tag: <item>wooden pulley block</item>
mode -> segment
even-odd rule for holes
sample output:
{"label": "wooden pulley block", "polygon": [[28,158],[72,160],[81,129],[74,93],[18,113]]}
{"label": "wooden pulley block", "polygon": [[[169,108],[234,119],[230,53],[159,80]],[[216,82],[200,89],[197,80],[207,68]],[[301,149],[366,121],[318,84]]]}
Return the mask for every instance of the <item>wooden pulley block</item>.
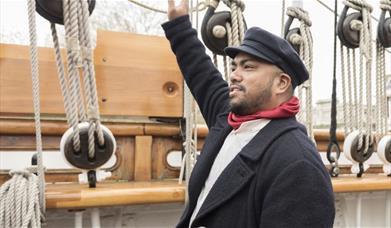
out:
{"label": "wooden pulley block", "polygon": [[[62,24],[63,25],[64,24],[63,17],[63,1],[59,0],[36,0],[36,11],[43,17],[52,23]],[[89,5],[89,10],[90,16],[93,11],[95,7],[95,0],[87,0],[87,1]]]}
{"label": "wooden pulley block", "polygon": [[[226,23],[231,21],[231,17],[230,12],[226,11],[215,13],[215,9],[213,7],[209,7],[204,17],[201,28],[201,33],[202,39],[206,47],[214,53],[221,55],[225,55],[224,48],[228,46],[228,39],[226,27]],[[216,37],[213,32],[214,29],[216,34],[217,29],[222,30],[217,32],[221,34]]]}
{"label": "wooden pulley block", "polygon": [[[224,50],[228,45],[228,36],[227,32],[226,23],[231,23],[231,13],[227,11],[223,11],[215,13],[215,9],[211,5],[207,10],[203,19],[201,27],[201,36],[204,43],[206,47],[214,53],[221,55],[225,55]],[[245,31],[247,27],[245,21],[244,23]]]}
{"label": "wooden pulley block", "polygon": [[287,40],[296,51],[298,53],[300,53],[300,45],[298,44],[292,43],[291,38],[296,35],[302,36],[301,35],[300,30],[298,27],[292,28],[290,28],[292,24],[294,18],[290,16],[289,17],[286,23],[285,22],[284,31],[284,39]]}
{"label": "wooden pulley block", "polygon": [[383,47],[387,48],[391,47],[391,12],[388,11],[390,15],[390,17],[386,18],[386,10],[382,10],[377,29],[377,37],[378,41],[382,44]]}
{"label": "wooden pulley block", "polygon": [[80,169],[87,170],[93,170],[98,168],[102,166],[109,161],[112,156],[113,156],[116,149],[116,142],[113,135],[110,130],[106,127],[102,125],[101,126],[104,136],[104,145],[99,145],[98,140],[96,133],[95,134],[95,156],[92,158],[89,157],[88,151],[89,147],[88,142],[88,133],[89,123],[83,122],[78,125],[80,133],[80,151],[75,151],[73,143],[73,128],[68,129],[64,134],[61,139],[60,147],[60,151],[63,155],[65,160],[72,166]]}
{"label": "wooden pulley block", "polygon": [[360,32],[352,28],[351,24],[353,20],[363,21],[362,20],[362,15],[360,12],[350,13],[352,14],[347,14],[349,7],[345,6],[340,16],[337,27],[337,34],[340,40],[343,45],[349,48],[355,48],[359,47],[360,37]]}
{"label": "wooden pulley block", "polygon": [[383,137],[382,137],[378,144],[377,149],[377,153],[379,157],[383,162],[384,163],[383,170],[387,175],[391,175],[391,135],[387,135]]}
{"label": "wooden pulley block", "polygon": [[[370,158],[374,151],[373,142],[372,142],[368,145],[368,149],[366,149],[367,145],[366,144],[366,137],[370,137],[361,133],[360,135],[360,131],[352,131],[345,139],[343,149],[344,154],[349,160],[353,162],[352,170],[352,174],[353,172],[359,176],[361,176],[364,171],[363,164],[366,161]],[[363,138],[363,142],[361,146],[360,148],[359,146],[359,138],[361,134]]]}

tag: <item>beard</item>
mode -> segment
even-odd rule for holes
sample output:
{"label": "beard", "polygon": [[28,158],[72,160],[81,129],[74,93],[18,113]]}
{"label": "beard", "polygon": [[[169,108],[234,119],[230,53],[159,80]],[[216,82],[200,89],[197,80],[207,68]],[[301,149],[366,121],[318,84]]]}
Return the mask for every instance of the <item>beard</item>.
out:
{"label": "beard", "polygon": [[[242,97],[236,102],[231,98],[229,103],[231,110],[232,113],[242,116],[252,114],[256,112],[261,110],[265,103],[267,103],[271,98],[272,93],[271,92],[271,86],[268,85],[265,89],[262,90],[255,96],[249,98],[247,97]],[[247,90],[243,90],[244,93]]]}

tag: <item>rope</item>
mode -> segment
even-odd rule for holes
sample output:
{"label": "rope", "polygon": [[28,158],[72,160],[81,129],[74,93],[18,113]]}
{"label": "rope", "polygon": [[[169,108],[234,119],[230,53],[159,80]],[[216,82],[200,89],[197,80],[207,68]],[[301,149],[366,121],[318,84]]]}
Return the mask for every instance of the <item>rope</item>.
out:
{"label": "rope", "polygon": [[[80,151],[80,134],[78,126],[79,122],[88,120],[89,124],[88,135],[88,153],[90,158],[94,157],[95,149],[95,131],[97,135],[99,145],[104,145],[104,140],[103,131],[101,127],[98,100],[93,62],[90,34],[89,15],[88,6],[87,2],[79,0],[66,0],[63,2],[64,20],[64,25],[66,37],[68,72],[68,79],[65,75],[64,66],[62,62],[61,54],[56,29],[54,24],[51,25],[53,41],[55,50],[57,70],[60,82],[62,94],[64,99],[64,106],[68,123],[73,129],[73,146],[76,151]],[[78,68],[82,68],[83,82],[84,90],[80,89],[80,77]],[[84,102],[87,107],[87,113],[85,109]]]}
{"label": "rope", "polygon": [[284,35],[284,28],[285,18],[284,20],[285,14],[285,7],[286,3],[285,0],[282,0],[282,4],[281,17],[281,37],[285,36]]}
{"label": "rope", "polygon": [[[312,77],[313,55],[313,44],[312,35],[309,28],[312,24],[312,23],[309,17],[308,12],[299,7],[288,7],[286,14],[291,17],[296,18],[300,21],[300,35],[296,34],[292,36],[289,41],[295,45],[299,45],[300,49],[300,56],[304,63],[308,71],[309,75],[309,79],[299,87],[298,91],[300,102],[305,101],[305,110],[305,116],[303,112],[299,112],[299,120],[305,123],[309,137],[314,141],[313,127],[312,116]],[[305,93],[305,99],[303,99],[304,95]]]}
{"label": "rope", "polygon": [[36,2],[32,0],[28,0],[28,10],[30,42],[31,67],[32,83],[33,96],[34,112],[35,119],[36,139],[37,161],[38,184],[39,192],[39,201],[41,208],[42,213],[45,213],[46,209],[45,194],[45,188],[44,171],[42,153],[42,140],[41,136],[40,113],[40,103],[39,96],[40,98],[39,79],[39,72],[38,53],[36,33],[35,3]]}
{"label": "rope", "polygon": [[[337,82],[336,78],[337,60],[337,14],[335,13],[334,16],[334,27],[333,50],[333,74],[332,91],[331,110],[331,114],[330,118],[331,120],[329,134],[330,132],[330,137],[328,146],[327,151],[327,158],[331,165],[330,174],[333,178],[339,175],[338,159],[339,159],[341,150],[338,143],[336,134],[337,124]],[[337,0],[335,0],[335,12],[337,11]],[[335,151],[336,154],[335,157],[331,155],[332,151]],[[346,104],[343,104],[344,110],[346,112]],[[344,71],[344,64],[342,64],[342,71]],[[343,85],[345,82],[343,79]]]}
{"label": "rope", "polygon": [[[316,0],[316,1],[328,10],[333,13],[335,13],[335,11],[330,7],[326,4],[320,0]],[[379,22],[379,19],[378,19],[372,15],[371,14],[371,18],[377,22]],[[386,49],[385,51],[389,53],[391,53],[391,50]],[[375,43],[376,41],[377,40],[373,40],[371,41]],[[337,15],[338,16],[339,16],[338,12]],[[380,1],[382,2],[384,0]],[[388,1],[390,0],[385,0]],[[391,28],[390,29],[391,31]]]}
{"label": "rope", "polygon": [[[185,130],[185,140],[183,146],[185,149],[185,153],[183,157],[182,163],[179,180],[179,183],[182,183],[183,175],[185,175],[185,179],[189,180],[191,175],[192,170],[196,162],[197,144],[197,118],[196,114],[197,108],[191,94],[190,90],[184,81],[184,108]],[[197,9],[195,12],[196,14],[195,21],[197,31],[198,27],[198,15],[199,11]],[[188,188],[186,188],[186,197],[185,201],[188,202]],[[193,15],[193,11],[191,11],[191,21],[194,25]],[[193,6],[193,1],[190,1],[190,6]],[[187,180],[187,185],[190,183]],[[199,5],[198,0],[197,1],[197,5]],[[217,65],[217,59],[216,62]]]}
{"label": "rope", "polygon": [[[387,106],[386,87],[386,83],[385,60],[385,46],[384,48],[378,39],[376,45],[376,130],[377,134],[376,135],[377,140],[386,135],[387,131]],[[391,11],[391,0],[381,0],[380,3],[380,10],[386,10]]]}
{"label": "rope", "polygon": [[[356,61],[357,55],[355,50],[346,47],[346,51],[341,43],[342,88],[343,92],[344,120],[345,124],[344,130],[346,136],[355,130],[359,130],[358,141],[358,149],[364,149],[364,153],[366,153],[373,142],[372,127],[372,120],[373,116],[372,111],[372,90],[371,86],[372,82],[371,75],[372,51],[372,39],[371,35],[372,27],[370,19],[372,8],[365,0],[348,0],[343,3],[349,7],[360,11],[362,15],[362,21],[358,20],[351,21],[350,28],[359,32],[360,37],[359,44],[359,66],[357,72]],[[360,169],[359,177],[363,170]],[[360,167],[362,167],[362,163],[359,163]],[[364,144],[366,148],[362,148]],[[345,70],[347,67],[347,73]]]}
{"label": "rope", "polygon": [[388,11],[391,11],[391,0],[381,0],[380,3],[380,9]]}
{"label": "rope", "polygon": [[6,228],[19,227],[41,227],[41,221],[40,198],[40,190],[37,184],[39,178],[28,170],[23,170],[19,171],[11,171],[10,174],[12,178],[4,183],[0,188],[0,227]]}

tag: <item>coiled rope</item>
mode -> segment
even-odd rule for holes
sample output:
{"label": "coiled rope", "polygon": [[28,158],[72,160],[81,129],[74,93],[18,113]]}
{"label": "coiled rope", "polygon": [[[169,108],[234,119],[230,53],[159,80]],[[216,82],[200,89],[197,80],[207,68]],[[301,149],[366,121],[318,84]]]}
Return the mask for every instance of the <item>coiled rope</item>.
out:
{"label": "coiled rope", "polygon": [[301,109],[306,111],[300,111],[298,117],[301,122],[305,123],[309,137],[315,142],[314,137],[313,131],[312,110],[312,78],[313,56],[313,42],[312,35],[310,29],[312,23],[309,17],[308,12],[299,7],[288,7],[286,14],[291,17],[296,18],[300,21],[300,34],[295,34],[291,36],[289,41],[293,44],[300,46],[300,56],[302,60],[303,60],[309,74],[309,79],[298,87],[298,95],[302,108],[305,99],[305,108]]}
{"label": "coiled rope", "polygon": [[[38,165],[24,170],[10,171],[12,178],[3,184],[0,188],[0,227],[8,228],[19,227],[41,227],[41,220],[45,220],[44,215],[46,210],[44,170],[42,158],[42,143],[40,122],[39,79],[39,72],[38,53],[36,33],[35,4],[35,0],[27,0],[28,8],[29,29],[30,45],[31,66],[32,86],[35,122],[36,136],[37,164]],[[37,176],[32,173],[37,173]]]}

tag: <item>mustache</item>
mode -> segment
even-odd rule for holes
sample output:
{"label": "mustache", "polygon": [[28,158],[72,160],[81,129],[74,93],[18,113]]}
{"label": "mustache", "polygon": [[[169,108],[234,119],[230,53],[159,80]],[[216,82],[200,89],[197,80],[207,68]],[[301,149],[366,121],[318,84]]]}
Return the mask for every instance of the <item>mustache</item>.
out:
{"label": "mustache", "polygon": [[242,85],[238,83],[231,83],[229,87],[231,91],[234,89],[238,89],[244,91],[247,89]]}

